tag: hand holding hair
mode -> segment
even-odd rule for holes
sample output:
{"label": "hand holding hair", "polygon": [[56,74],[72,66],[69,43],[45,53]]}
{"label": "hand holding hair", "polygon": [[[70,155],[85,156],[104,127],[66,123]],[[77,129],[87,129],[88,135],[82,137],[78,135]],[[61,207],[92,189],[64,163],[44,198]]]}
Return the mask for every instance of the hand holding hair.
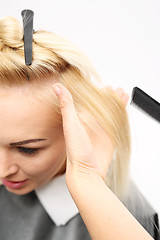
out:
{"label": "hand holding hair", "polygon": [[82,122],[83,120],[80,121],[80,119],[75,109],[71,94],[69,92],[64,86],[58,83],[53,86],[54,89],[58,97],[60,105],[62,115],[63,123],[63,129],[66,143],[67,159],[67,169],[66,176],[67,184],[70,180],[71,174],[75,174],[96,175],[103,179],[105,178],[110,162],[112,158],[113,150],[113,146],[109,138],[102,129],[98,129],[101,131],[101,136],[97,135],[89,130]]}
{"label": "hand holding hair", "polygon": [[[57,82],[53,87],[53,88],[59,100],[63,122],[63,127],[66,144],[67,156],[67,161],[66,180],[69,191],[78,208],[92,239],[97,240],[127,240],[144,239],[148,240],[152,238],[143,228],[105,184],[104,179],[106,173],[113,154],[113,146],[108,136],[105,143],[100,141],[103,140],[95,136],[96,145],[93,144],[92,133],[89,133],[82,122],[79,118],[74,107],[72,96],[66,88]],[[104,172],[104,165],[106,170]],[[108,155],[106,155],[108,151]]]}
{"label": "hand holding hair", "polygon": [[[92,132],[88,129],[86,127],[80,120],[76,111],[74,105],[71,94],[69,92],[63,85],[59,84],[54,84],[54,88],[55,92],[58,86],[59,89],[56,93],[58,97],[60,102],[60,106],[63,120],[63,128],[66,142],[67,152],[67,165],[68,169],[67,173],[70,172],[70,167],[77,172],[81,173],[94,174],[98,175],[104,179],[106,175],[108,168],[112,159],[113,151],[113,145],[108,137],[101,128],[99,131],[101,131],[101,137]],[[126,107],[129,97],[122,88],[117,88],[115,91],[112,89],[121,100]],[[66,174],[67,180],[72,175]],[[106,87],[106,89],[109,88],[111,89],[111,87]]]}

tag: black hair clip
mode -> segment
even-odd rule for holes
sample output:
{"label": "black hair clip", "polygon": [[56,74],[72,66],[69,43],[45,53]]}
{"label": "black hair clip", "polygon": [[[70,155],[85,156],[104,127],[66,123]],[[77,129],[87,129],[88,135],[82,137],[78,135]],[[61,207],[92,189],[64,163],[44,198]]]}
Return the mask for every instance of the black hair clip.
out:
{"label": "black hair clip", "polygon": [[32,47],[33,31],[33,20],[34,12],[30,10],[26,10],[28,9],[24,10],[21,13],[23,21],[24,37],[24,45],[25,59],[25,63],[27,66],[32,64]]}

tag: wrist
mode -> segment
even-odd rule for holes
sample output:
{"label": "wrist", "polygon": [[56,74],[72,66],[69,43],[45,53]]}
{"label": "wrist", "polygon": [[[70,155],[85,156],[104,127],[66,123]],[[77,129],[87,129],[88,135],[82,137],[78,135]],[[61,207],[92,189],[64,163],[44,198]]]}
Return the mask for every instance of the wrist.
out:
{"label": "wrist", "polygon": [[73,195],[77,194],[81,192],[85,194],[85,191],[88,191],[89,185],[91,188],[98,184],[106,185],[103,178],[98,174],[92,171],[88,171],[84,172],[85,171],[79,171],[81,170],[77,169],[73,171],[66,172],[66,183],[69,190],[72,196],[73,193]]}

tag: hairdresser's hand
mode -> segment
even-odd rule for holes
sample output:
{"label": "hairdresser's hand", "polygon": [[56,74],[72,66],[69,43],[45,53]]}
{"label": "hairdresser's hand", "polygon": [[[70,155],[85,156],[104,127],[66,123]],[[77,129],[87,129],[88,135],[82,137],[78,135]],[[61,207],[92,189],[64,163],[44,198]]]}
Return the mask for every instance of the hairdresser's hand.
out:
{"label": "hairdresser's hand", "polygon": [[125,108],[127,104],[129,99],[129,95],[127,93],[126,94],[122,88],[120,88],[120,87],[115,89],[115,91],[111,86],[107,86],[101,89],[106,90],[110,90],[114,92],[122,102],[124,104]]}
{"label": "hairdresser's hand", "polygon": [[56,83],[53,88],[58,97],[60,105],[63,122],[63,127],[66,144],[67,158],[66,180],[68,184],[71,180],[72,176],[79,175],[83,177],[97,176],[103,179],[105,178],[109,165],[112,159],[113,151],[113,146],[109,138],[99,126],[100,135],[98,135],[87,128],[83,121],[77,113],[74,106],[71,94],[69,92],[62,84]]}

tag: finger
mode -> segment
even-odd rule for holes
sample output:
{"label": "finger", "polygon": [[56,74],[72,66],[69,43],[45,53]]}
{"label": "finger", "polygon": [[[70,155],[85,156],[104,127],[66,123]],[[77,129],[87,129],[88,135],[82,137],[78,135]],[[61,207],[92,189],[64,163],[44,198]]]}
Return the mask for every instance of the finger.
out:
{"label": "finger", "polygon": [[124,104],[126,106],[129,100],[129,95],[125,93],[124,94],[122,97],[122,101]]}
{"label": "finger", "polygon": [[125,93],[123,89],[121,88],[117,88],[115,91],[116,93],[119,97],[123,103],[125,107],[127,104],[129,99],[129,95]]}
{"label": "finger", "polygon": [[108,90],[115,92],[120,99],[123,103],[126,108],[126,106],[129,100],[129,95],[124,92],[123,88],[120,88],[120,87],[114,90],[111,86],[106,86],[101,89]]}
{"label": "finger", "polygon": [[120,88],[116,88],[115,91],[116,93],[119,97],[121,99],[124,93],[124,90],[123,89],[119,87]]}
{"label": "finger", "polygon": [[73,101],[72,97],[70,93],[62,84],[57,83],[52,86],[58,98],[60,106],[62,116],[63,124],[63,129],[66,142],[66,146],[69,148],[74,148],[74,147],[78,142],[78,144],[81,142],[85,143],[89,139],[87,134],[78,117]]}

